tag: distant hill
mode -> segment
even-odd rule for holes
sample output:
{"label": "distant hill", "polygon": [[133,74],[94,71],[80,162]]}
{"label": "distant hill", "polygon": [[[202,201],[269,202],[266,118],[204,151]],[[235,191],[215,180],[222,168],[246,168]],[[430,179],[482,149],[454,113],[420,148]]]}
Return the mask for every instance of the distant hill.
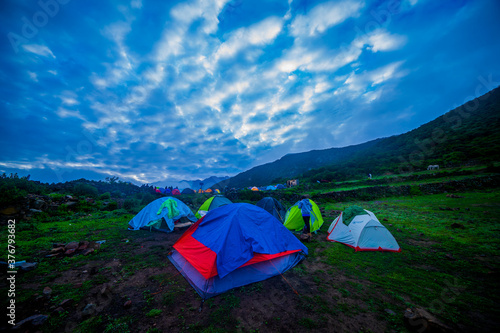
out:
{"label": "distant hill", "polygon": [[228,176],[222,177],[210,176],[212,177],[207,178],[203,180],[194,180],[188,181],[184,180],[181,182],[185,182],[189,184],[191,189],[197,190],[201,188],[205,190],[213,186],[218,183],[222,182],[230,178]]}
{"label": "distant hill", "polygon": [[276,161],[255,167],[226,180],[223,185],[231,187],[263,186],[298,177],[310,180],[343,180],[370,174],[395,173],[403,173],[426,169],[431,164],[446,166],[480,163],[500,162],[500,88],[496,88],[488,93],[452,110],[430,122],[404,134],[373,140],[362,144],[340,148],[334,148],[287,155]]}

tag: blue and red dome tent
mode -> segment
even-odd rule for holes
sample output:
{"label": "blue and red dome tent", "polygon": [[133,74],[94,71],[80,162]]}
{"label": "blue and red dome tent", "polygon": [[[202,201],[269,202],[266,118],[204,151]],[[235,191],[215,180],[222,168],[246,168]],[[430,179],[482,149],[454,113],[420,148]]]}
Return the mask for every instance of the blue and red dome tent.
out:
{"label": "blue and red dome tent", "polygon": [[247,203],[237,203],[220,207],[210,211],[187,230],[174,245],[174,250],[169,254],[168,258],[204,300],[237,287],[264,280],[283,273],[293,267],[306,257],[308,252],[306,247],[287,229],[275,218],[262,208]]}

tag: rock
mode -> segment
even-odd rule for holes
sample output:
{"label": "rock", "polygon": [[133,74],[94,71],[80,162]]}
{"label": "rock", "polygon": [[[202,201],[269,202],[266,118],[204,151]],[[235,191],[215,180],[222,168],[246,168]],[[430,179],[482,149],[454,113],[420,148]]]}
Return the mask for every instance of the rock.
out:
{"label": "rock", "polygon": [[74,300],[72,299],[67,299],[63,300],[61,303],[60,302],[58,306],[63,308],[67,308],[71,306],[72,304],[73,306]]}
{"label": "rock", "polygon": [[52,291],[52,289],[51,288],[47,286],[47,287],[44,288],[42,293],[43,293],[44,296],[49,297],[51,295]]}
{"label": "rock", "polygon": [[63,253],[65,254],[63,255],[69,255],[73,254],[76,250],[77,249],[69,249]]}
{"label": "rock", "polygon": [[22,328],[26,329],[34,327],[38,327],[44,324],[45,322],[48,318],[48,316],[39,314],[38,315],[34,315],[27,318],[17,323],[13,328],[13,330],[17,330]]}
{"label": "rock", "polygon": [[64,252],[65,250],[65,248],[63,247],[55,247],[57,248],[53,248],[50,252],[51,254],[53,253],[57,253]]}
{"label": "rock", "polygon": [[66,310],[65,309],[61,307],[59,307],[55,308],[52,312],[53,313],[58,313],[56,314],[62,313]]}
{"label": "rock", "polygon": [[383,221],[387,222],[389,220],[387,218],[383,218]]}
{"label": "rock", "polygon": [[110,293],[111,292],[109,286],[105,284],[105,286],[104,284],[100,291],[100,294],[103,295],[107,293]]}
{"label": "rock", "polygon": [[420,308],[413,309],[415,310],[409,309],[406,310],[404,316],[404,320],[411,330],[416,332],[423,333],[439,332],[442,333],[450,333],[454,331],[452,329],[441,322],[435,317],[424,309]]}
{"label": "rock", "polygon": [[22,269],[20,270],[26,271],[30,271],[36,268],[37,264],[38,263],[24,263],[19,266]]}
{"label": "rock", "polygon": [[56,253],[54,254],[50,254],[45,256],[46,258],[57,257],[61,255],[63,253]]}
{"label": "rock", "polygon": [[83,255],[87,255],[95,251],[94,250],[93,248],[88,248],[86,249],[82,252]]}
{"label": "rock", "polygon": [[85,306],[85,307],[82,311],[82,316],[91,316],[96,312],[97,308],[96,304],[90,303]]}
{"label": "rock", "polygon": [[65,245],[65,250],[73,249],[77,249],[79,246],[79,242],[71,242]]}
{"label": "rock", "polygon": [[131,307],[132,302],[133,301],[129,300],[125,302],[123,306],[125,309],[126,307],[126,309]]}
{"label": "rock", "polygon": [[87,241],[82,241],[84,242],[80,242],[78,249],[79,250],[83,250],[87,249],[87,248],[89,244],[89,242]]}

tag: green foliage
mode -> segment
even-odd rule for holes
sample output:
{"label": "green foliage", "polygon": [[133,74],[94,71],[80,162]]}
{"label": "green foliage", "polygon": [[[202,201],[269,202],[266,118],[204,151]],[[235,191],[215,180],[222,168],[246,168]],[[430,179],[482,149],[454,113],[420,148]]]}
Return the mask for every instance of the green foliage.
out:
{"label": "green foliage", "polygon": [[116,210],[118,207],[118,203],[115,201],[110,201],[108,204],[103,207],[104,210],[111,211]]}
{"label": "green foliage", "polygon": [[108,317],[109,321],[104,331],[104,333],[127,333],[131,332],[129,325],[131,321],[128,317],[124,317],[115,319]]}
{"label": "green foliage", "polygon": [[158,198],[154,195],[150,193],[145,193],[142,198],[141,202],[141,206],[145,206],[152,202],[153,201],[157,199]]}
{"label": "green foliage", "polygon": [[139,211],[138,206],[139,208],[140,201],[133,199],[127,199],[124,201],[123,208],[126,210],[130,212],[137,212]]}
{"label": "green foliage", "polygon": [[97,198],[98,194],[98,192],[97,188],[91,185],[82,183],[78,183],[74,185],[73,189],[73,193],[78,196],[82,196],[94,198]]}
{"label": "green foliage", "polygon": [[154,317],[159,316],[162,312],[162,310],[160,309],[152,309],[145,315],[148,317]]}
{"label": "green foliage", "polygon": [[100,200],[109,200],[111,199],[111,195],[110,192],[106,192],[102,194],[99,197]]}
{"label": "green foliage", "polygon": [[0,176],[0,206],[4,206],[13,204],[23,199],[28,193],[37,194],[44,194],[48,191],[46,186],[32,181],[29,181],[28,177],[24,177],[20,178],[16,174],[8,176],[5,173]]}

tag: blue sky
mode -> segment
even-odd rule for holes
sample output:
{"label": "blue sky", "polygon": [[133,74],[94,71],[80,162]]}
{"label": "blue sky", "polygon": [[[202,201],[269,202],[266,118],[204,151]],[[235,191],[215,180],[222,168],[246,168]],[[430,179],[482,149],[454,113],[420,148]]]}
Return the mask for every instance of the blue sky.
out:
{"label": "blue sky", "polygon": [[47,182],[62,182],[80,178],[102,179],[111,175],[139,184],[168,180],[201,179],[211,176],[233,176],[252,167],[276,160],[288,153],[346,146],[407,132],[500,85],[500,2],[495,0],[460,1],[402,0],[379,1],[357,0],[327,1],[269,0],[259,1],[227,0],[161,1],[146,0],[114,1],[44,0],[39,1],[3,0],[0,4],[1,37],[0,48],[0,172],[14,172]]}

